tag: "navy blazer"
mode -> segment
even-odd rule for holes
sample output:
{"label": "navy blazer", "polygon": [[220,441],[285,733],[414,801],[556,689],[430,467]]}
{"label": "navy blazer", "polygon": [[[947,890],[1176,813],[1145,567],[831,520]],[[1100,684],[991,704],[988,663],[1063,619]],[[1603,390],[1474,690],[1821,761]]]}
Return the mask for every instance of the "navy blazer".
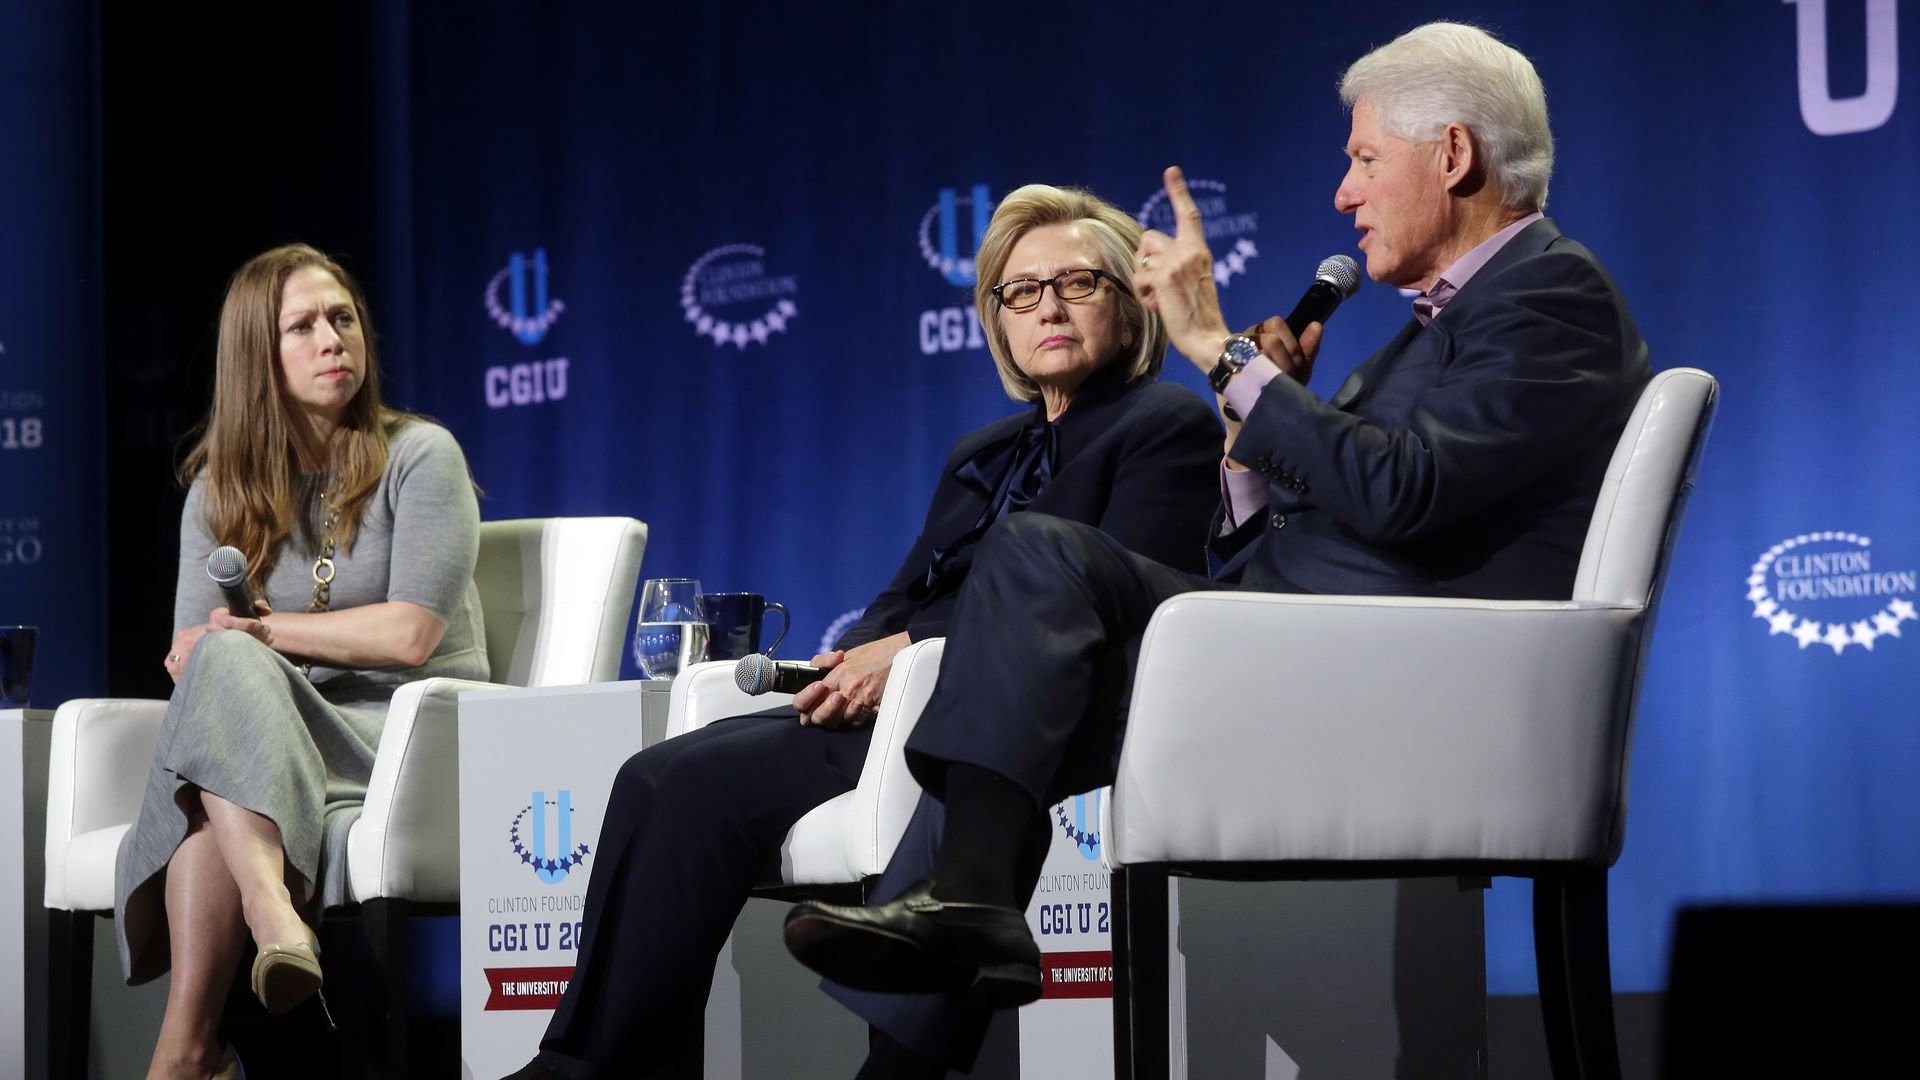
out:
{"label": "navy blazer", "polygon": [[[1179,384],[1144,378],[1127,384],[1123,367],[1111,364],[1090,376],[1057,421],[1057,455],[1053,478],[1026,509],[1096,526],[1139,554],[1196,574],[1205,571],[1207,521],[1218,505],[1218,471],[1224,432],[1210,405]],[[943,469],[921,531],[891,583],[835,645],[843,650],[906,630],[914,641],[944,635],[960,583],[973,558],[973,544],[954,553],[956,571],[943,576],[951,585],[915,600],[909,590],[925,577],[936,549],[946,549],[975,526],[991,496],[961,481],[960,467],[983,450],[1018,438],[1025,425],[1044,417],[1043,405],[1032,409],[981,427],[958,440]]]}
{"label": "navy blazer", "polygon": [[1291,378],[1275,378],[1263,389],[1231,451],[1232,458],[1269,479],[1266,512],[1213,542],[1221,578],[1263,591],[1552,599],[1569,598],[1592,509],[1613,446],[1651,373],[1644,344],[1618,288],[1594,255],[1544,218],[1525,228],[1495,254],[1425,328],[1412,319],[1387,346],[1361,364],[1330,401],[1322,401]]}

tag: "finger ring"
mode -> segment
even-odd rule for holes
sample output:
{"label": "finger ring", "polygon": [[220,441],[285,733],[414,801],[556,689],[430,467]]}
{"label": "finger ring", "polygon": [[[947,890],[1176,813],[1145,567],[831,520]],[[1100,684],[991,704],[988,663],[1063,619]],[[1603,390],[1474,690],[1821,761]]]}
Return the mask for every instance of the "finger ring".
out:
{"label": "finger ring", "polygon": [[1151,259],[1152,256],[1150,254],[1142,257],[1141,264],[1141,270],[1150,269]]}

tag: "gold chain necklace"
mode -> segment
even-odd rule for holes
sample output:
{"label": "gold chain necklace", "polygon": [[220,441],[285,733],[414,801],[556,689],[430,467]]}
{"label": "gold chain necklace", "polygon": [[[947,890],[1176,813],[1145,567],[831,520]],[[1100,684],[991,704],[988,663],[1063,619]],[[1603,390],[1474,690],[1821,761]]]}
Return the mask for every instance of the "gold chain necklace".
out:
{"label": "gold chain necklace", "polygon": [[[318,549],[312,571],[314,584],[310,603],[306,610],[310,614],[330,611],[330,587],[335,575],[335,541],[334,532],[339,520],[339,501],[344,489],[343,481],[337,481],[330,496],[324,482],[320,486],[319,499],[323,515]],[[311,678],[312,662],[297,665],[302,674]]]}

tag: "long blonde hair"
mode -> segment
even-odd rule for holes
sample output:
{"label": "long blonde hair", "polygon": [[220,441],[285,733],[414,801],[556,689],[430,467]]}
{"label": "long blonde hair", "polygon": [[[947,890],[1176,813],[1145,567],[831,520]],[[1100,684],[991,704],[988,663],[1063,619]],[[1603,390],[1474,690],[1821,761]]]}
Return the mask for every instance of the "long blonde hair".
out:
{"label": "long blonde hair", "polygon": [[[391,431],[411,415],[384,407],[381,401],[373,332],[363,291],[355,279],[327,255],[303,243],[270,249],[248,261],[231,279],[220,316],[213,401],[197,442],[178,473],[183,486],[202,479],[207,528],[218,543],[235,547],[246,556],[251,590],[260,594],[283,545],[308,508],[296,504],[299,473],[318,473],[331,465],[342,491],[334,537],[340,551],[350,551],[358,527],[387,462]],[[300,440],[281,370],[279,322],[286,279],[311,265],[329,273],[351,296],[364,343],[364,379],[328,445],[315,451]]]}

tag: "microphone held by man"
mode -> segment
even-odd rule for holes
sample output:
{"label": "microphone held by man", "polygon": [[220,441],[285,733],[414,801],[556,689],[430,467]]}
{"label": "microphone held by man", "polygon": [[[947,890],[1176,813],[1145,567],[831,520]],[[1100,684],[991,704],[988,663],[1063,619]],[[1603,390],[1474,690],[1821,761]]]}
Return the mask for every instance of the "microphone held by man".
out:
{"label": "microphone held by man", "polygon": [[1343,254],[1335,254],[1321,261],[1316,269],[1315,280],[1284,321],[1297,340],[1302,336],[1310,324],[1317,322],[1324,324],[1341,302],[1354,294],[1360,283],[1360,269],[1353,259]]}

